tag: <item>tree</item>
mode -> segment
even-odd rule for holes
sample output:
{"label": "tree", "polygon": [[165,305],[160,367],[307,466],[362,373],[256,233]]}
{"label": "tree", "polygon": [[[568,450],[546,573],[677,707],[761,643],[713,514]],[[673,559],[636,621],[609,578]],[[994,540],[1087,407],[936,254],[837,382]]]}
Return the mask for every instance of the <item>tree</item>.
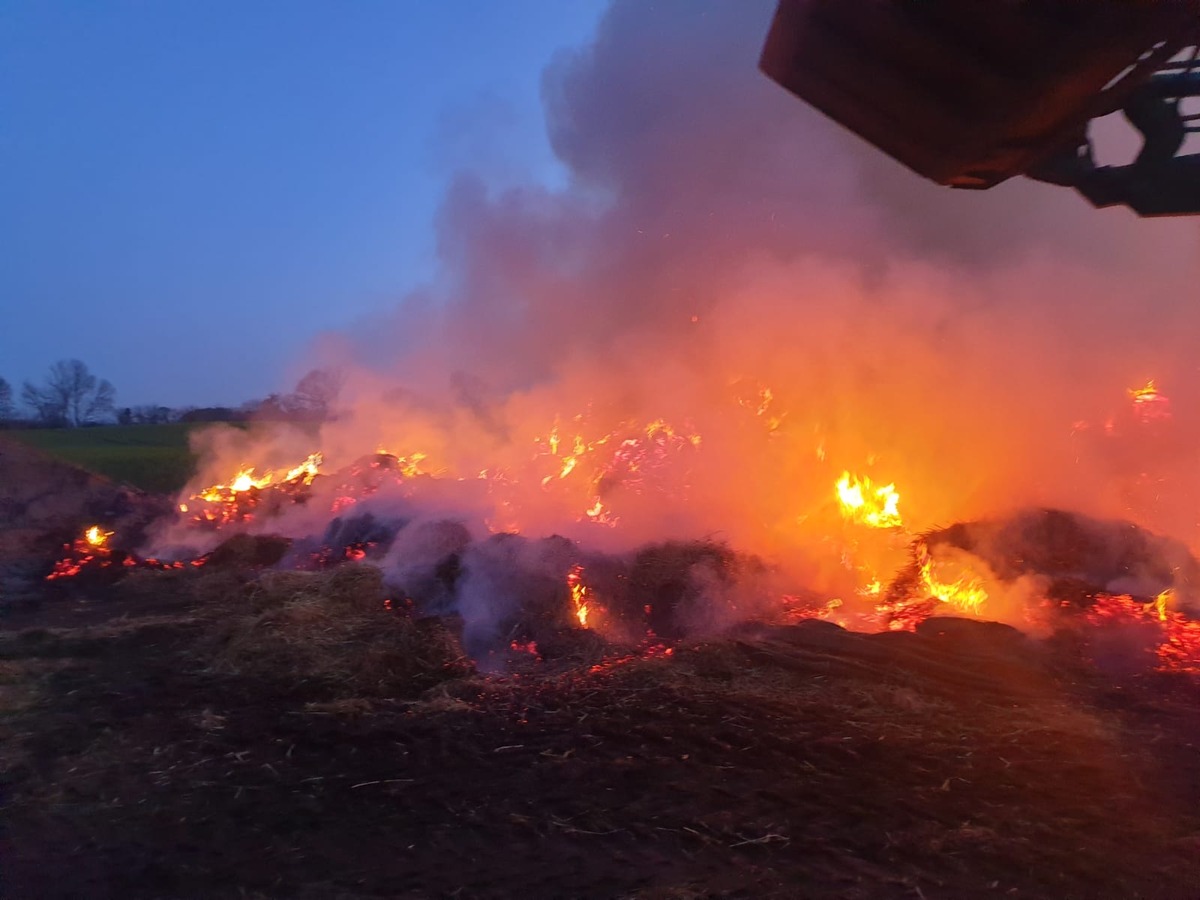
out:
{"label": "tree", "polygon": [[22,400],[44,424],[64,424],[76,427],[93,422],[102,415],[112,411],[116,391],[110,382],[92,375],[84,363],[76,359],[58,361],[51,366],[48,374],[40,386],[27,381],[22,386]]}
{"label": "tree", "polygon": [[0,421],[6,421],[12,419],[14,414],[14,409],[12,401],[12,388],[8,381],[0,376]]}
{"label": "tree", "polygon": [[313,369],[300,379],[292,395],[286,399],[288,404],[293,410],[308,414],[317,419],[326,419],[341,390],[344,378],[341,372],[324,369]]}

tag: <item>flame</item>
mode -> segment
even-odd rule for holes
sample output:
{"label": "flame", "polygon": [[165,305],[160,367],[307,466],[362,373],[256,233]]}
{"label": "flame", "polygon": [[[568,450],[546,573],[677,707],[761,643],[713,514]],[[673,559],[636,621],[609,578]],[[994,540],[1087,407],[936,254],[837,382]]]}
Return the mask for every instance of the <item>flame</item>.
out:
{"label": "flame", "polygon": [[1144,387],[1135,389],[1129,389],[1128,393],[1135,404],[1150,403],[1157,401],[1161,398],[1164,399],[1157,388],[1154,379],[1149,379]]}
{"label": "flame", "polygon": [[415,451],[406,455],[395,453],[386,449],[382,444],[376,446],[375,456],[386,458],[385,462],[390,461],[403,478],[413,478],[434,473],[422,464],[429,458],[425,452]]}
{"label": "flame", "polygon": [[84,533],[84,540],[91,548],[104,548],[108,541],[108,538],[112,536],[113,532],[108,532],[102,531],[98,525],[91,525]]}
{"label": "flame", "polygon": [[1168,620],[1169,611],[1174,602],[1174,591],[1169,588],[1157,595],[1152,605],[1160,621],[1164,622]]}
{"label": "flame", "polygon": [[1200,675],[1200,621],[1189,618],[1186,614],[1172,609],[1175,602],[1174,592],[1169,589],[1159,594],[1153,601],[1147,603],[1127,595],[1098,594],[1094,603],[1087,611],[1086,620],[1093,625],[1129,623],[1152,625],[1158,630],[1158,644],[1152,650],[1157,660],[1156,669],[1161,672],[1172,672]]}
{"label": "flame", "polygon": [[[921,581],[928,596],[972,615],[979,615],[988,597],[981,578],[968,570],[962,571],[954,581],[943,580],[934,570],[938,563],[934,559],[926,541],[918,541],[915,551]],[[946,563],[942,563],[942,569],[946,568]]]}
{"label": "flame", "polygon": [[893,484],[875,487],[869,478],[853,476],[845,470],[836,484],[836,493],[840,506],[842,516],[845,520],[877,528],[902,528],[903,522],[898,510],[899,496]]}
{"label": "flame", "polygon": [[[248,510],[254,507],[257,492],[272,486],[304,487],[311,484],[318,474],[323,461],[323,454],[318,451],[311,454],[297,465],[288,469],[269,470],[259,475],[255,466],[244,466],[227,482],[212,485],[188,498],[193,501],[201,501],[208,506],[199,510],[193,517],[194,522],[222,526],[232,521],[249,520],[253,517]],[[181,513],[188,513],[189,503],[179,503],[178,508]]]}
{"label": "flame", "polygon": [[301,485],[310,485],[319,472],[323,459],[322,453],[318,451],[311,454],[303,461],[296,466],[285,471],[271,470],[256,476],[256,468],[250,465],[238,471],[228,483],[214,484],[195,495],[190,499],[199,499],[211,502],[222,502],[228,499],[230,494],[244,493],[253,489],[261,490],[277,482]]}
{"label": "flame", "polygon": [[[86,569],[94,571],[119,564],[123,568],[144,568],[160,570],[185,568],[186,564],[182,561],[164,562],[154,558],[141,558],[132,554],[121,552],[115,553],[108,541],[116,532],[102,530],[100,526],[94,525],[88,528],[73,542],[62,547],[66,555],[54,564],[50,573],[45,576],[45,581],[53,581],[77,576]],[[190,564],[193,568],[203,566],[207,561],[207,555],[191,560]]]}
{"label": "flame", "polygon": [[274,476],[269,472],[264,476],[255,478],[253,466],[240,471],[226,484],[219,484],[213,485],[197,494],[193,499],[199,499],[211,502],[220,502],[226,499],[229,494],[243,493],[256,488],[260,489],[270,484]]}
{"label": "flame", "polygon": [[298,482],[305,485],[311,484],[319,472],[320,467],[323,462],[323,454],[319,451],[311,454],[299,465],[289,470],[282,480],[286,482]]}
{"label": "flame", "polygon": [[1126,391],[1132,400],[1134,417],[1143,424],[1159,421],[1169,420],[1172,416],[1169,398],[1157,388],[1154,379],[1150,379],[1144,387]]}
{"label": "flame", "polygon": [[782,426],[786,413],[773,413],[772,408],[775,401],[774,391],[768,386],[756,383],[743,387],[742,380],[734,381],[734,387],[743,391],[737,398],[738,405],[748,410],[761,420],[768,434],[774,436]]}
{"label": "flame", "polygon": [[624,421],[612,430],[595,438],[587,436],[585,416],[580,413],[571,419],[580,427],[575,433],[564,433],[560,417],[556,418],[548,433],[532,438],[538,449],[534,455],[534,462],[546,457],[553,461],[553,467],[539,480],[544,491],[556,490],[559,483],[577,484],[584,494],[577,518],[615,527],[619,519],[602,496],[606,490],[617,484],[638,495],[648,487],[647,476],[665,466],[683,452],[698,450],[702,444],[702,436],[688,429],[680,429],[663,419],[646,422]]}
{"label": "flame", "polygon": [[589,628],[588,622],[592,604],[590,587],[583,583],[582,577],[584,569],[583,565],[574,565],[568,575],[566,580],[570,590],[570,594],[575,616],[581,628]]}

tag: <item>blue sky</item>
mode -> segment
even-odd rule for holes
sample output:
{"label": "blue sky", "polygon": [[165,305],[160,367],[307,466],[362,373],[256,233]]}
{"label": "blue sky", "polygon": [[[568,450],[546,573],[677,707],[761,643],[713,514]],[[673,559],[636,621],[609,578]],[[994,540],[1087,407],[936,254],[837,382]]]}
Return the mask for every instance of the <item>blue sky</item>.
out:
{"label": "blue sky", "polygon": [[433,216],[450,175],[462,165],[481,168],[494,178],[561,178],[544,136],[539,92],[541,71],[557,50],[586,44],[604,7],[602,0],[476,0],[320,2],[8,2],[0,5],[0,372],[12,384],[39,376],[57,358],[79,357],[118,388],[118,403],[234,404],[285,386],[288,368],[313,334],[389,305],[433,272]]}

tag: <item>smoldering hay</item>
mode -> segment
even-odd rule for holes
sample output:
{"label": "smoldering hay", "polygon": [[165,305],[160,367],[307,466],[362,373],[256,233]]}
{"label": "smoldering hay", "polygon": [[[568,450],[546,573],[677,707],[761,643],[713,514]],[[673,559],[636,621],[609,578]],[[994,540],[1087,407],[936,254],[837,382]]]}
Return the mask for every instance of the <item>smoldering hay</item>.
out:
{"label": "smoldering hay", "polygon": [[[1138,221],[1123,211],[1097,212],[1069,191],[1016,181],[986,193],[953,192],[924,182],[769,82],[755,67],[773,3],[616,0],[588,45],[564,51],[546,67],[543,84],[547,134],[567,176],[565,186],[493,184],[471,170],[453,178],[436,223],[441,274],[386,313],[319,338],[306,364],[336,367],[346,375],[336,414],[317,434],[264,424],[244,434],[220,429],[200,437],[201,468],[191,488],[224,480],[241,467],[287,465],[319,448],[330,472],[378,449],[418,462],[431,484],[405,492],[382,491],[359,507],[413,521],[456,521],[478,542],[495,532],[562,536],[596,550],[621,552],[651,541],[706,538],[755,554],[814,591],[848,592],[906,542],[856,532],[839,518],[832,485],[847,470],[896,486],[908,533],[1030,506],[1057,506],[1099,517],[1128,519],[1197,546],[1197,382],[1196,230],[1189,220]],[[1155,435],[1109,423],[1125,414],[1129,390],[1152,378],[1171,396],[1173,418]],[[245,527],[313,535],[328,525],[330,509],[311,504]]]}

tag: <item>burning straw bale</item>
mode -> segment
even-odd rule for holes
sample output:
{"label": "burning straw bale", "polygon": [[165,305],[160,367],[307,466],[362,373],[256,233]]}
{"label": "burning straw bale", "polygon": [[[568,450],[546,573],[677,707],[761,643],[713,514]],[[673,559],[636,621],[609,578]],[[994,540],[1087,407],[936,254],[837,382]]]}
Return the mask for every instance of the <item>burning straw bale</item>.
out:
{"label": "burning straw bale", "polygon": [[928,544],[955,547],[981,558],[1000,579],[1010,582],[1024,575],[1039,575],[1056,582],[1091,586],[1092,590],[1143,596],[1148,599],[1169,588],[1184,592],[1188,600],[1200,583],[1200,564],[1182,543],[1152,533],[1129,522],[1105,521],[1061,510],[1036,508],[998,519],[960,523],[927,535]]}
{"label": "burning straw bale", "polygon": [[1069,616],[1091,608],[1106,598],[1124,598],[1133,610],[1165,604],[1159,615],[1166,620],[1166,605],[1185,613],[1195,610],[1200,582],[1200,564],[1183,543],[1151,533],[1129,522],[1101,520],[1057,509],[1032,509],[993,519],[965,522],[923,533],[912,543],[912,562],[898,573],[877,608],[888,616],[890,628],[910,628],[932,615],[945,611],[1012,619],[1041,628],[1059,628]]}
{"label": "burning straw bale", "polygon": [[468,673],[470,666],[452,633],[440,619],[414,619],[402,611],[392,610],[380,570],[367,566],[348,565],[326,572],[269,572],[245,587],[239,600],[246,612],[219,626],[212,640],[213,668],[221,673],[254,676],[290,684],[316,686],[367,695],[413,696],[442,681]]}

